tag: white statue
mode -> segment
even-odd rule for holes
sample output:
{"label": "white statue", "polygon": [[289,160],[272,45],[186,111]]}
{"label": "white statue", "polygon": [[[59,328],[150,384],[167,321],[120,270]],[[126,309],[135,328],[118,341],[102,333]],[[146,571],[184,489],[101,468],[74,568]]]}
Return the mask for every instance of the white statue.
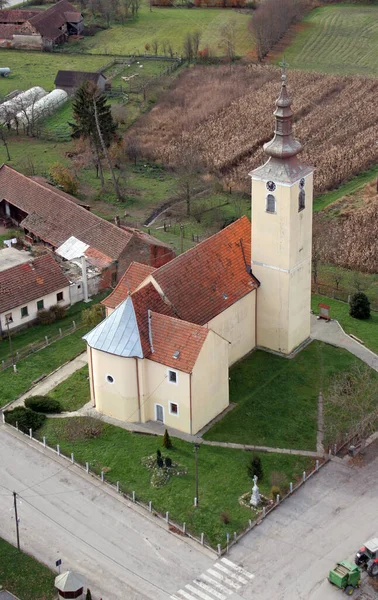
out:
{"label": "white statue", "polygon": [[252,494],[251,498],[250,503],[251,506],[256,507],[259,505],[260,501],[260,494],[259,489],[257,485],[257,481],[258,479],[256,475],[253,477],[254,485],[252,489]]}

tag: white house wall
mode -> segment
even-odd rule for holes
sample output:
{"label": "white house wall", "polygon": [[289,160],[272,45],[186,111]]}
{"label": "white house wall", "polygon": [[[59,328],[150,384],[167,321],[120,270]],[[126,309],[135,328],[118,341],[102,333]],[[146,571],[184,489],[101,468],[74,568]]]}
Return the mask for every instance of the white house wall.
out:
{"label": "white house wall", "polygon": [[[58,304],[61,306],[70,306],[70,297],[69,286],[57,290],[57,291],[41,297],[38,297],[34,300],[11,309],[0,314],[1,329],[3,332],[7,332],[7,328],[5,316],[11,313],[13,322],[9,326],[9,330],[20,328],[37,319],[37,301],[42,300],[44,301],[44,309],[48,309],[52,306]],[[21,308],[26,306],[28,307],[28,316],[21,317]],[[59,292],[63,292],[63,300],[57,303],[57,295]]]}

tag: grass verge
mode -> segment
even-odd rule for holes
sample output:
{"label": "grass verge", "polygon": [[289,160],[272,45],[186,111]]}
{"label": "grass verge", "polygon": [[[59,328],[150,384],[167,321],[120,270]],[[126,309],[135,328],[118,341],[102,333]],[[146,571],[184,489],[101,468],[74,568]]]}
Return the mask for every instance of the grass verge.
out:
{"label": "grass verge", "polygon": [[330,191],[315,197],[313,211],[316,213],[321,211],[334,202],[345,196],[353,194],[364,186],[377,176],[378,172],[378,166],[375,167],[352,178],[352,179],[341,185],[335,190]]}
{"label": "grass verge", "polygon": [[349,315],[349,305],[345,303],[326,297],[315,294],[312,297],[312,308],[315,314],[319,314],[318,303],[324,303],[330,306],[330,315],[332,319],[336,319],[340,324],[346,333],[355,335],[365,343],[366,347],[374,352],[378,353],[378,313],[372,312],[369,320],[361,320],[353,318]]}
{"label": "grass verge", "polygon": [[54,582],[55,574],[46,567],[27,554],[20,552],[14,547],[0,537],[0,581],[3,588],[14,594],[22,600],[55,600],[56,596],[56,591],[54,587]]}
{"label": "grass verge", "polygon": [[204,435],[205,439],[228,442],[294,449],[316,450],[317,420],[317,404],[318,394],[321,388],[326,391],[331,377],[337,372],[348,370],[357,359],[346,351],[314,340],[292,360],[261,351],[255,351],[230,369],[230,400],[238,405]]}
{"label": "grass verge", "polygon": [[[251,456],[249,452],[224,448],[201,446],[199,452],[199,508],[193,508],[195,492],[195,471],[193,445],[178,439],[173,440],[173,448],[168,451],[162,448],[162,438],[130,433],[126,430],[104,423],[102,434],[96,438],[81,439],[75,434],[71,440],[70,428],[79,429],[75,422],[79,422],[81,431],[82,418],[75,417],[66,419],[48,419],[38,433],[38,437],[45,435],[50,446],[60,443],[61,451],[67,455],[74,451],[75,460],[83,464],[88,461],[91,469],[100,474],[101,468],[106,471],[106,479],[114,483],[119,480],[122,490],[130,493],[134,490],[138,499],[147,503],[152,500],[153,508],[163,514],[168,510],[171,519],[180,524],[186,522],[188,530],[198,536],[203,532],[207,541],[214,546],[218,543],[225,545],[226,533],[240,532],[247,526],[251,513],[249,509],[239,505],[238,498],[251,489],[251,481],[247,473],[247,464]],[[260,487],[262,492],[268,494],[270,489],[270,481],[269,474],[273,471],[279,471],[288,482],[299,478],[303,470],[309,470],[312,463],[308,458],[295,456],[275,454],[260,454],[265,475]],[[161,488],[155,488],[150,485],[151,471],[141,464],[141,459],[155,453],[158,448],[175,462],[186,468],[186,475],[171,478],[168,484]],[[229,523],[225,524],[222,520],[222,513],[229,516]]]}
{"label": "grass verge", "polygon": [[78,410],[80,408],[90,400],[90,391],[88,377],[88,367],[87,365],[74,373],[68,378],[48,393],[48,396],[59,401],[62,406],[63,410],[69,412]]}

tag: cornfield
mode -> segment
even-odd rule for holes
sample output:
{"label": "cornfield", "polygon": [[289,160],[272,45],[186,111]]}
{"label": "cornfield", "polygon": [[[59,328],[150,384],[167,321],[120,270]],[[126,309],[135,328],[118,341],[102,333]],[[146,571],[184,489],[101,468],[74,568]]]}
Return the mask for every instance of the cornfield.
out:
{"label": "cornfield", "polygon": [[[248,173],[266,160],[261,146],[272,137],[274,102],[280,91],[280,71],[274,66],[238,65],[239,66],[204,67],[198,66],[187,70],[176,82],[175,87],[168,92],[150,113],[139,119],[128,135],[137,141],[144,156],[174,166],[185,152],[186,147],[194,148],[209,171],[220,175],[225,185],[242,190],[249,190]],[[378,120],[378,80],[359,77],[349,77],[291,70],[288,75],[288,89],[293,101],[295,137],[304,145],[300,160],[315,167],[315,193],[321,193],[331,189],[378,162],[377,130]]]}

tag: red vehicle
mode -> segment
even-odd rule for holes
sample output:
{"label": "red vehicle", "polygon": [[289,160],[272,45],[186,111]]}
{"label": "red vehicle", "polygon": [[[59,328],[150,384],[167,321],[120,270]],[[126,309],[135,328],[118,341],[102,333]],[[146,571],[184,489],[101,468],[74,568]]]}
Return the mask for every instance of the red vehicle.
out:
{"label": "red vehicle", "polygon": [[378,577],[378,538],[373,538],[365,543],[359,550],[356,554],[354,563],[367,569],[368,574],[372,577]]}

